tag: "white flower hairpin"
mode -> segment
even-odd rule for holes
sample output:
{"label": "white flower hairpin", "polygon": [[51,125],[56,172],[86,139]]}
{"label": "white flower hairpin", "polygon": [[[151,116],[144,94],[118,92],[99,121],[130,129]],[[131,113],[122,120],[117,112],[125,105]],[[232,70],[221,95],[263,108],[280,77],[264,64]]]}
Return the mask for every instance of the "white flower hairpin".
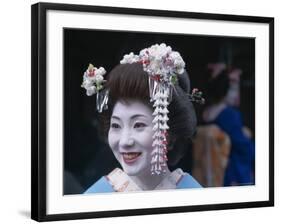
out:
{"label": "white flower hairpin", "polygon": [[102,67],[98,68],[94,67],[91,63],[89,65],[83,76],[83,82],[81,86],[82,87],[86,89],[86,94],[89,96],[93,96],[91,95],[96,94],[96,105],[98,112],[102,112],[103,110],[107,109],[108,95],[108,90],[104,90],[102,93],[103,87],[103,85],[106,81],[103,76],[106,74],[106,70]]}

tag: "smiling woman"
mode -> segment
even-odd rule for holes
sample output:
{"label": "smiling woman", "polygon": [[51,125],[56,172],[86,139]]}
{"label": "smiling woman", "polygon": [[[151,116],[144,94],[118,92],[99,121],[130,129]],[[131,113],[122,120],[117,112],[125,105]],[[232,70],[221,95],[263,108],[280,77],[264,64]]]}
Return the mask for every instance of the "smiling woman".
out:
{"label": "smiling woman", "polygon": [[[157,54],[151,58],[148,52],[145,59],[132,54],[125,56],[120,65],[118,65],[108,74],[107,79],[103,88],[108,91],[99,102],[107,102],[106,106],[101,103],[104,108],[97,107],[101,109],[108,109],[102,111],[103,119],[103,127],[104,133],[108,140],[109,145],[115,157],[123,169],[116,168],[109,174],[101,178],[89,188],[85,193],[132,191],[163,189],[196,188],[201,187],[194,178],[180,169],[170,170],[168,164],[172,164],[179,160],[184,154],[188,142],[195,132],[196,124],[196,118],[189,92],[190,88],[189,78],[185,70],[179,64],[185,65],[183,61],[179,60],[180,55],[164,44],[153,46],[145,51]],[[84,75],[84,83],[82,86],[89,90],[97,87],[96,82],[88,82],[88,76],[104,70],[90,67]],[[176,60],[170,55],[176,56]],[[161,66],[156,65],[159,61]],[[99,94],[102,92],[95,91]],[[147,67],[148,63],[151,67]]]}
{"label": "smiling woman", "polygon": [[152,110],[145,105],[137,101],[130,101],[126,103],[121,101],[120,101],[115,105],[111,119],[111,124],[108,136],[109,145],[117,159],[126,173],[131,176],[142,175],[146,175],[150,173],[150,165],[153,139],[152,138],[153,134],[152,127],[153,129],[152,122],[153,119],[152,114]]}

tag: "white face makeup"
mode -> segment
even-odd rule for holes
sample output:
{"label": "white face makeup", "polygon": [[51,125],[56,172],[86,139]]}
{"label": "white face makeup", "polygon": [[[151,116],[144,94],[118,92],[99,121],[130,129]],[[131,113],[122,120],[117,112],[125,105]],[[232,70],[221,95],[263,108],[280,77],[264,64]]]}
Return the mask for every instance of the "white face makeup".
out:
{"label": "white face makeup", "polygon": [[153,118],[152,115],[152,111],[149,107],[142,103],[138,101],[134,101],[124,102],[118,101],[115,105],[113,111],[110,123],[110,127],[108,137],[109,144],[116,158],[119,162],[124,170],[128,175],[133,176],[141,175],[150,173],[151,166],[150,165],[151,159],[152,145],[153,127],[152,122]]}

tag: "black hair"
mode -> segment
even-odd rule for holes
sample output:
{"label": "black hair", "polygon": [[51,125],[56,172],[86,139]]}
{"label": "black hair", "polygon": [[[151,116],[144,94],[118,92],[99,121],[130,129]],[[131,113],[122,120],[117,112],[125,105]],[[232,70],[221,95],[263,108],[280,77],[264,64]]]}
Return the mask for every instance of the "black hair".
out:
{"label": "black hair", "polygon": [[207,102],[208,104],[212,104],[219,103],[227,94],[228,90],[230,86],[230,83],[228,75],[227,70],[223,70],[223,71],[213,78],[210,78],[206,85],[206,90]]}

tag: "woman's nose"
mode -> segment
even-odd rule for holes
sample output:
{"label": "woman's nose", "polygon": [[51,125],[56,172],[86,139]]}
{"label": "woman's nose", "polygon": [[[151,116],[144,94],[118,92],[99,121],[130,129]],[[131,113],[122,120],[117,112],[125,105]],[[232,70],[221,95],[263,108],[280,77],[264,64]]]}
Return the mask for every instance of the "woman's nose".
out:
{"label": "woman's nose", "polygon": [[131,132],[129,131],[131,130],[124,130],[121,135],[120,138],[120,139],[119,143],[122,148],[129,147],[133,146],[134,144],[134,140]]}

